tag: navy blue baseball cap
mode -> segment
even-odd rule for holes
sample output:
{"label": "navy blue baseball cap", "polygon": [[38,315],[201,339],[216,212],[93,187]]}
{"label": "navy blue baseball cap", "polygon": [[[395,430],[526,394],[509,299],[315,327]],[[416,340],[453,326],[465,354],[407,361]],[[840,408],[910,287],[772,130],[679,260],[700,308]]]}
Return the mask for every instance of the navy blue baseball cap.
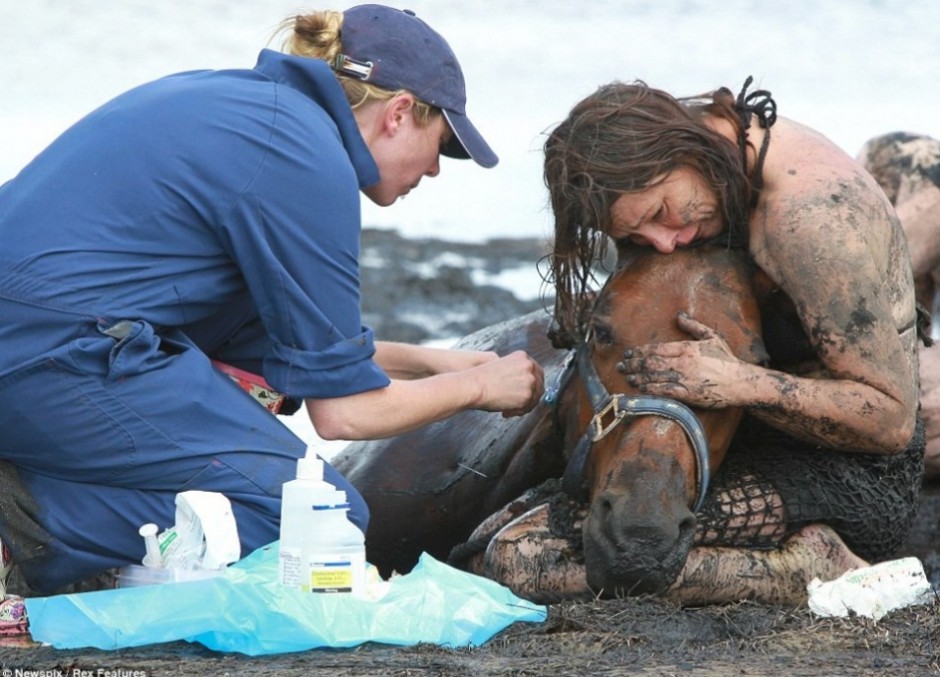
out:
{"label": "navy blue baseball cap", "polygon": [[457,59],[447,41],[409,10],[400,10],[376,4],[354,6],[344,12],[340,36],[343,51],[332,64],[334,70],[389,90],[406,89],[423,102],[440,109],[454,134],[442,150],[443,155],[461,159],[472,159],[481,166],[489,168],[498,164],[498,158],[466,115],[466,94],[465,81]]}

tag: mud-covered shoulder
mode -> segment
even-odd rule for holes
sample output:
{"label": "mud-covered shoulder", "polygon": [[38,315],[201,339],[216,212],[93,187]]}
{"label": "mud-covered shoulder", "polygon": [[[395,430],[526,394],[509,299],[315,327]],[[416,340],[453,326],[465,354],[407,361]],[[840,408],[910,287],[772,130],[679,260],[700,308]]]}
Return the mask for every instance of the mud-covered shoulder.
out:
{"label": "mud-covered shoulder", "polygon": [[770,179],[751,222],[752,253],[756,262],[793,302],[813,350],[830,376],[870,386],[906,407],[916,401],[916,332],[906,330],[914,325],[916,317],[913,280],[904,236],[892,207],[869,174],[860,165],[821,136],[791,128],[774,142],[790,141],[795,146],[773,156],[768,165]]}
{"label": "mud-covered shoulder", "polygon": [[[754,259],[782,287],[797,289],[804,285],[839,285],[837,278],[870,291],[869,307],[876,299],[887,311],[887,318],[900,333],[916,320],[913,279],[906,239],[894,209],[874,179],[863,166],[817,133],[785,120],[781,130],[775,132],[766,167],[766,189],[752,221]],[[858,304],[851,310],[858,321],[862,321],[863,308]]]}

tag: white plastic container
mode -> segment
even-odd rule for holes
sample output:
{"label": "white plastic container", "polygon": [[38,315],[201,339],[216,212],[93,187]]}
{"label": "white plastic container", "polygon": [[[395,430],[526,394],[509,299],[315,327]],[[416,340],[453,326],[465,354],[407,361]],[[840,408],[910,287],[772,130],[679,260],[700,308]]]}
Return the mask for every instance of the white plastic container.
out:
{"label": "white plastic container", "polygon": [[129,565],[119,569],[116,577],[116,587],[123,588],[136,587],[146,585],[192,581],[215,577],[221,575],[225,569],[210,570],[206,569],[194,570],[155,568],[138,565]]}
{"label": "white plastic container", "polygon": [[351,593],[362,596],[365,592],[366,578],[365,535],[347,518],[349,506],[345,492],[339,490],[323,480],[323,461],[308,451],[308,456],[298,460],[297,478],[284,484],[283,489],[280,532],[279,579],[282,585],[307,592],[328,593]]}

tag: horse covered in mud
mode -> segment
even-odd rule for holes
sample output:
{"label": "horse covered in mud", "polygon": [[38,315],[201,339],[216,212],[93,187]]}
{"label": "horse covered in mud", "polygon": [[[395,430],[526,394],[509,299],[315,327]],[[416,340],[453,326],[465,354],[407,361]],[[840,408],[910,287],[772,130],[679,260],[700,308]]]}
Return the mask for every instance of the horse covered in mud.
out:
{"label": "horse covered in mud", "polygon": [[[484,541],[531,506],[531,500],[519,498],[544,486],[561,486],[571,501],[583,508],[570,516],[580,527],[579,540],[589,587],[603,595],[661,592],[675,580],[692,546],[697,511],[708,489],[709,473],[720,465],[742,414],[732,409],[692,411],[675,400],[647,397],[628,386],[616,367],[626,348],[645,344],[690,339],[676,325],[677,312],[684,311],[716,330],[738,358],[755,363],[764,359],[759,312],[748,265],[740,254],[723,248],[703,247],[662,255],[645,250],[619,265],[596,298],[586,339],[571,351],[554,349],[549,340],[550,319],[542,310],[480,331],[461,340],[459,347],[505,353],[523,349],[542,364],[546,375],[546,395],[535,409],[522,417],[505,418],[493,413],[470,411],[391,439],[351,444],[332,461],[362,494],[370,507],[371,519],[366,537],[367,557],[384,576],[410,571],[423,551],[442,560],[484,536]],[[565,597],[564,582],[553,582],[550,575],[536,586],[549,596]],[[499,579],[481,567],[481,551],[470,568]]]}

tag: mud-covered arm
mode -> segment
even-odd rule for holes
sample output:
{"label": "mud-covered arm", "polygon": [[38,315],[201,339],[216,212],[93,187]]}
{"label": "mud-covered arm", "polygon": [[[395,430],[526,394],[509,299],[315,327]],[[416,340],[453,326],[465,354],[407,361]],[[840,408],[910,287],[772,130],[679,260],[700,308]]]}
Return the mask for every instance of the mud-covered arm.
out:
{"label": "mud-covered arm", "polygon": [[869,173],[820,134],[785,119],[779,126],[765,169],[765,192],[751,220],[751,252],[756,262],[792,301],[820,368],[802,375],[766,371],[757,379],[753,401],[741,403],[770,424],[821,445],[865,452],[890,454],[903,450],[913,436],[917,406],[917,357],[914,342],[916,315],[913,280],[904,234],[885,196]]}
{"label": "mud-covered arm", "polygon": [[756,416],[781,429],[824,445],[877,453],[893,453],[905,448],[913,434],[917,393],[895,317],[898,311],[892,306],[906,294],[893,286],[911,285],[908,280],[891,275],[886,269],[899,254],[892,252],[890,213],[885,211],[860,182],[844,177],[830,179],[816,176],[813,189],[777,202],[776,207],[761,215],[769,221],[764,231],[763,254],[774,262],[770,275],[794,302],[809,340],[827,375],[823,378],[806,378],[771,370],[761,370],[759,377],[751,380],[754,394],[739,401]]}
{"label": "mud-covered arm", "polygon": [[[620,367],[628,382],[648,394],[674,398],[692,406],[708,408],[741,407],[780,430],[822,446],[872,453],[893,454],[905,448],[913,435],[917,402],[916,379],[912,371],[914,305],[912,284],[902,235],[887,204],[849,171],[830,181],[824,167],[814,175],[798,174],[801,190],[793,188],[756,216],[759,221],[752,232],[752,253],[759,266],[793,302],[817,359],[816,368],[796,374],[747,363],[736,358],[713,329],[682,312],[676,322],[692,339],[636,347],[626,351]],[[898,329],[910,323],[907,347]]]}

